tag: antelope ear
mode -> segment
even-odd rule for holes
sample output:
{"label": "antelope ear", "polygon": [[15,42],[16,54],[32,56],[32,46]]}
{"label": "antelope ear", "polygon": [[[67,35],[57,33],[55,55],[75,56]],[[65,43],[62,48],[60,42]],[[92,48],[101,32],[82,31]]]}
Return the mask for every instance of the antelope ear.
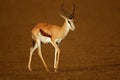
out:
{"label": "antelope ear", "polygon": [[58,14],[64,19],[68,19],[60,13]]}

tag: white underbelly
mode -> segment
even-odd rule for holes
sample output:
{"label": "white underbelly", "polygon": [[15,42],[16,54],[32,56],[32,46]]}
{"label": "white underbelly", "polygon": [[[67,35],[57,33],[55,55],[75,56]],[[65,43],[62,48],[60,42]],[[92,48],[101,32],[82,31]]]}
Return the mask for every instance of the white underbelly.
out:
{"label": "white underbelly", "polygon": [[[41,34],[40,39],[40,41],[44,43],[50,43],[51,42],[51,38],[50,37],[42,36]],[[61,39],[55,39],[55,43],[56,42],[60,43],[61,41]]]}
{"label": "white underbelly", "polygon": [[51,38],[50,37],[46,37],[41,35],[40,37],[40,41],[44,43],[48,43],[51,42]]}

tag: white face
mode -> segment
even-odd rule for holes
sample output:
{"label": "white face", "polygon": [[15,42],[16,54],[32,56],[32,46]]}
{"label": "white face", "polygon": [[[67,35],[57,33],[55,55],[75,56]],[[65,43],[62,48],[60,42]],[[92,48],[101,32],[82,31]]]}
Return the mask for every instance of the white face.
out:
{"label": "white face", "polygon": [[66,23],[67,22],[69,29],[73,31],[74,30],[75,30],[74,20],[72,19],[70,19],[60,14],[60,15],[64,20],[65,18]]}
{"label": "white face", "polygon": [[73,30],[71,31],[75,30],[74,20],[72,19],[68,19],[68,21],[67,19],[70,30]]}

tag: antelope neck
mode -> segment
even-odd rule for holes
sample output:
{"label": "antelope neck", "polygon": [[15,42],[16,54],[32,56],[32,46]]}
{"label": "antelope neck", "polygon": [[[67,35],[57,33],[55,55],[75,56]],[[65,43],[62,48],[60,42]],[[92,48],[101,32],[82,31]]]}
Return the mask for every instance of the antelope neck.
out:
{"label": "antelope neck", "polygon": [[64,32],[65,37],[68,33],[70,29],[69,28],[68,21],[66,19],[62,27],[62,29]]}

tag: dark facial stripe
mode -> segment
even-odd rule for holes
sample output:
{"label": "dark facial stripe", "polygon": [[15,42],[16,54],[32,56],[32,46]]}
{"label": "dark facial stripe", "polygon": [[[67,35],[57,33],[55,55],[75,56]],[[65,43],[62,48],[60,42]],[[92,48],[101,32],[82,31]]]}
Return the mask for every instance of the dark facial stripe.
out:
{"label": "dark facial stripe", "polygon": [[42,30],[40,30],[40,31],[42,35],[47,37],[51,37],[52,36],[46,33]]}

